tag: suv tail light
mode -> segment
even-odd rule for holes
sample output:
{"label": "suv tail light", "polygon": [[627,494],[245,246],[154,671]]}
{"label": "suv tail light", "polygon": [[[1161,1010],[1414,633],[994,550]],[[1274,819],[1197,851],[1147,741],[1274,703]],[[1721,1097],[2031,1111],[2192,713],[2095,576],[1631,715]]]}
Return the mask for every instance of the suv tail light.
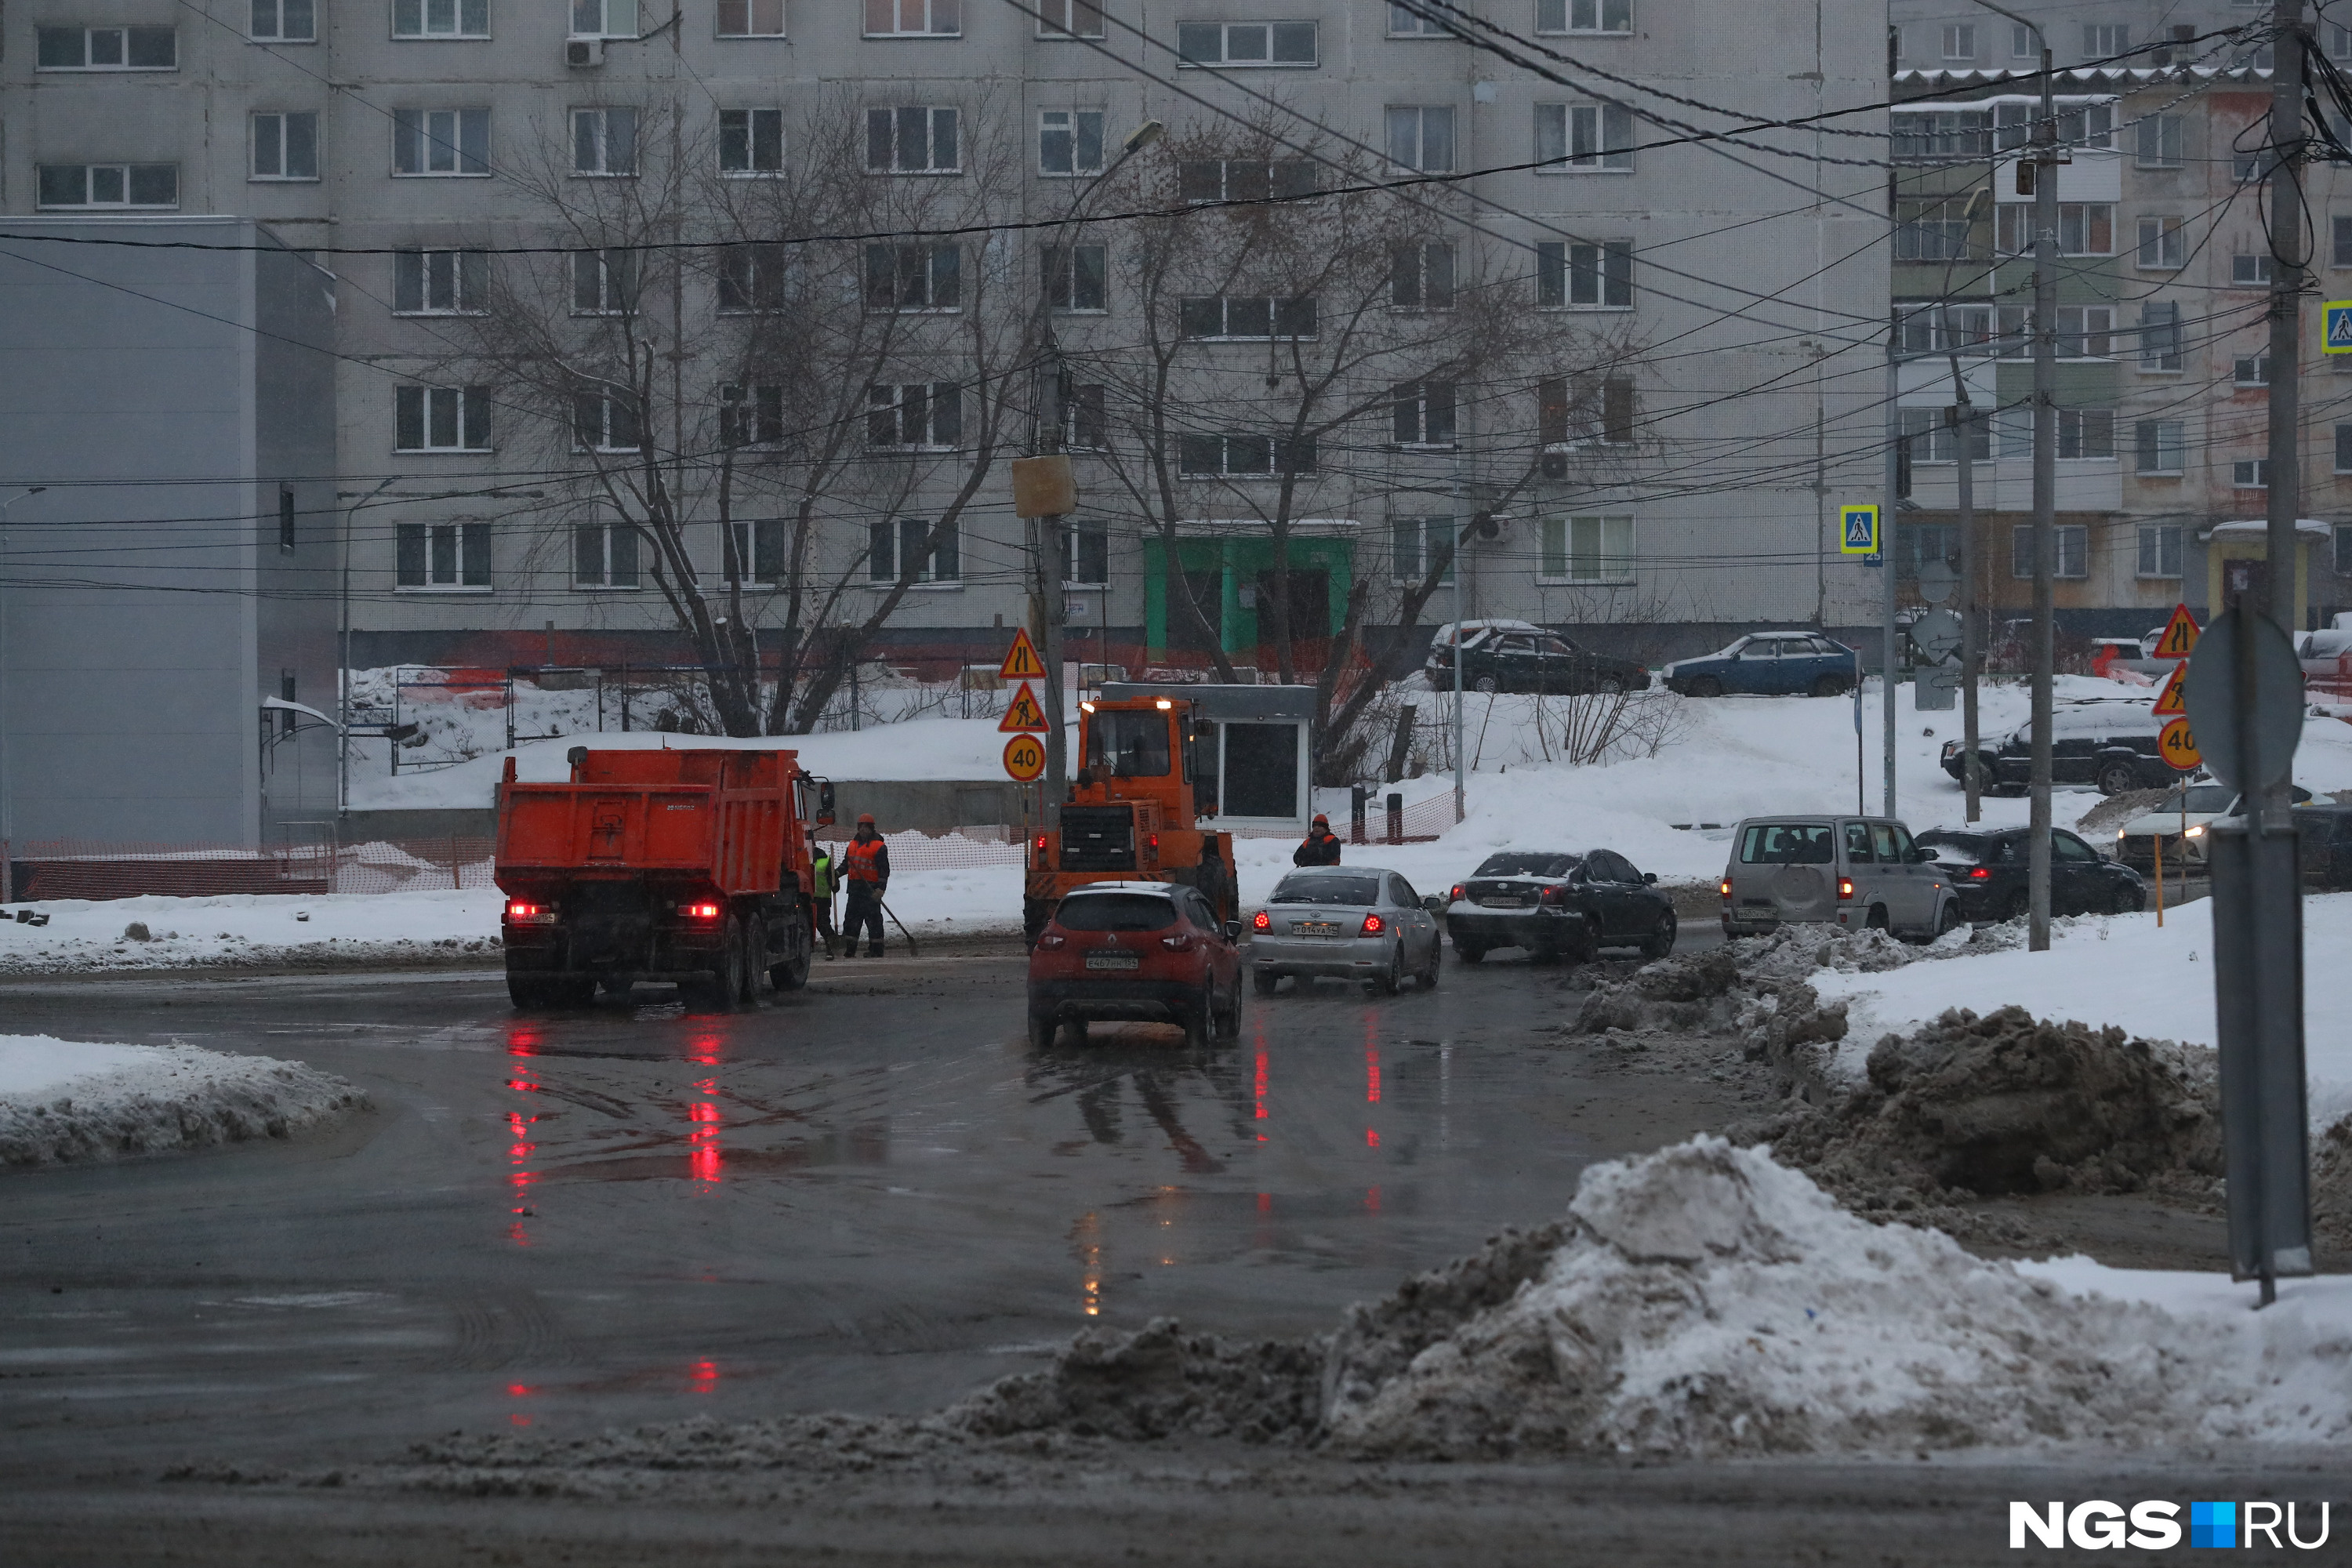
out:
{"label": "suv tail light", "polygon": [[1465,889],[1463,885],[1458,884],[1452,887],[1450,898],[1452,901],[1461,901],[1465,896]]}
{"label": "suv tail light", "polygon": [[1172,951],[1186,951],[1195,945],[1194,940],[1189,933],[1179,931],[1160,938],[1160,945]]}
{"label": "suv tail light", "polygon": [[1732,882],[1727,877],[1720,880],[1719,887],[1720,895],[1724,900],[1728,900],[1733,896]]}
{"label": "suv tail light", "polygon": [[1851,879],[1842,878],[1838,881],[1838,899],[1843,901],[1851,900],[1854,894],[1854,885]]}
{"label": "suv tail light", "polygon": [[1377,935],[1383,931],[1385,927],[1381,918],[1376,913],[1368,912],[1365,916],[1360,931],[1361,935]]}
{"label": "suv tail light", "polygon": [[1037,943],[1039,947],[1049,949],[1057,949],[1066,945],[1067,938],[1059,932],[1048,931],[1040,935]]}
{"label": "suv tail light", "polygon": [[1251,922],[1254,931],[1264,931],[1270,930],[1271,922],[1270,916],[1267,911],[1262,910],[1255,912]]}
{"label": "suv tail light", "polygon": [[1970,880],[1989,880],[1991,874],[1988,868],[1980,866],[1971,868],[1968,874]]}

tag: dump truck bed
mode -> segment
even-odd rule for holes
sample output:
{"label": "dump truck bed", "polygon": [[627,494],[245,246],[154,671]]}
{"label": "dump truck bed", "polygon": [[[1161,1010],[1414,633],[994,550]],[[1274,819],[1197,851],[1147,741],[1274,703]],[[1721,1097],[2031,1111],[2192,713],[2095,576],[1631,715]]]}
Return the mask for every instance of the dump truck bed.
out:
{"label": "dump truck bed", "polygon": [[583,879],[658,877],[703,885],[729,896],[778,891],[794,805],[789,781],[797,774],[793,752],[726,750],[592,751],[575,768],[575,783],[504,784],[501,789],[496,861],[498,885],[511,893],[537,887],[551,879]]}

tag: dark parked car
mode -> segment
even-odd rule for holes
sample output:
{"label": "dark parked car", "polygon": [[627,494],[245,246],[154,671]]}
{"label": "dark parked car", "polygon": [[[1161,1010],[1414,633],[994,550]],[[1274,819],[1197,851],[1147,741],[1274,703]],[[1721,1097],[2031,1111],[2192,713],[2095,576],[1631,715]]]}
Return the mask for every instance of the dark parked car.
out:
{"label": "dark parked car", "polygon": [[2303,878],[2307,886],[2336,890],[2352,886],[2352,805],[2329,804],[2294,807],[2292,817],[2299,831],[2299,854]]}
{"label": "dark parked car", "polygon": [[[2016,828],[1997,831],[1929,830],[1917,836],[1918,847],[1935,849],[1937,860],[1956,891],[1964,917],[1974,922],[2015,919],[2029,912],[2030,829]],[[2103,858],[2089,844],[2070,831],[2051,830],[2051,903],[2053,915],[2136,912],[2147,906],[2147,890],[2138,873],[2127,866]]]}
{"label": "dark parked car", "polygon": [[1566,955],[1586,961],[1605,946],[1634,946],[1649,958],[1664,957],[1674,950],[1677,924],[1670,900],[1655,887],[1655,874],[1643,874],[1614,851],[1505,851],[1489,857],[1465,883],[1454,886],[1445,913],[1447,931],[1463,962],[1477,963],[1492,949],[1516,945],[1541,963]]}
{"label": "dark parked car", "polygon": [[[2161,725],[2145,698],[2070,704],[2058,707],[2053,714],[2053,780],[2061,784],[2090,784],[2105,795],[2169,785],[2179,776],[2162,758],[2158,743]],[[1979,755],[1988,784],[1998,793],[2023,794],[2032,775],[2031,727],[2023,725],[2004,738],[1979,740]],[[1950,741],[1941,748],[1940,763],[1952,779],[1964,783],[1964,741]]]}
{"label": "dark parked car", "polygon": [[[1578,695],[1642,690],[1649,685],[1649,672],[1641,663],[1585,649],[1564,637],[1540,630],[1497,627],[1470,631],[1464,645],[1462,679],[1465,688],[1480,691]],[[1453,647],[1450,642],[1433,647],[1424,669],[1433,686],[1449,689],[1454,679]]]}
{"label": "dark parked car", "polygon": [[1716,654],[1672,662],[1661,672],[1667,688],[1685,695],[1703,698],[1743,694],[1835,696],[1851,689],[1859,679],[1859,660],[1855,651],[1820,634],[1799,632],[1764,632],[1747,635]]}

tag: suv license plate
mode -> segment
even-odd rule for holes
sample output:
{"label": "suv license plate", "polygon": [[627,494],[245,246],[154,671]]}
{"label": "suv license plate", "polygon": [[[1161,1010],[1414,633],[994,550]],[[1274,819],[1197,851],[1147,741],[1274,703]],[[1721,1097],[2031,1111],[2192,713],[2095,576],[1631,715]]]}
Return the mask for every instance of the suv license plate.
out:
{"label": "suv license plate", "polygon": [[1139,967],[1139,955],[1125,952],[1089,953],[1085,960],[1085,967],[1090,971],[1137,971]]}
{"label": "suv license plate", "polygon": [[1334,923],[1327,921],[1295,921],[1292,928],[1295,934],[1317,937],[1336,937],[1340,934],[1339,927]]}

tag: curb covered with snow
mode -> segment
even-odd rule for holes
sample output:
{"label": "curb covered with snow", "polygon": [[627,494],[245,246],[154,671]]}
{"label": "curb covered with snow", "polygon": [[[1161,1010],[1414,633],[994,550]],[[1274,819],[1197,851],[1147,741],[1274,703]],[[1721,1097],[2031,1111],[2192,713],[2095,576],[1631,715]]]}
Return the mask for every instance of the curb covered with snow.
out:
{"label": "curb covered with snow", "polygon": [[64,1041],[47,1036],[0,1036],[0,1168],[83,1163],[264,1138],[289,1139],[370,1107],[366,1095],[349,1081],[293,1061],[233,1055],[179,1046],[162,1047]]}

